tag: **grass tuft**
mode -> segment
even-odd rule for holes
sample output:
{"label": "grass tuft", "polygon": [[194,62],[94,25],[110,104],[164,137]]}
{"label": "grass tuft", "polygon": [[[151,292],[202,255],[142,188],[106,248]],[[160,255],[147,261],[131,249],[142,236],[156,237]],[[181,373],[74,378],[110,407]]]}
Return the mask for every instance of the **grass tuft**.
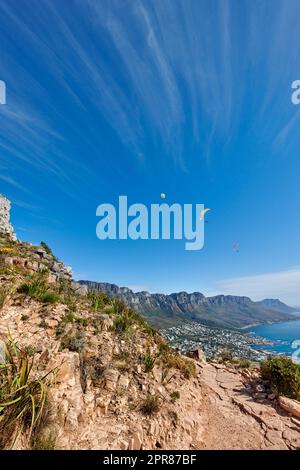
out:
{"label": "grass tuft", "polygon": [[142,403],[140,407],[141,412],[146,415],[151,416],[157,413],[160,409],[160,401],[158,396],[156,395],[148,395],[144,401]]}
{"label": "grass tuft", "polygon": [[10,340],[4,346],[5,361],[0,364],[0,450],[8,447],[12,448],[20,434],[24,432],[29,442],[33,431],[41,418],[46,399],[47,383],[46,375],[41,378],[32,378],[32,372],[33,358],[30,358],[28,351],[20,349],[14,341]]}
{"label": "grass tuft", "polygon": [[155,363],[155,357],[152,356],[149,349],[148,349],[145,355],[144,356],[144,371],[147,373],[152,371],[154,367]]}

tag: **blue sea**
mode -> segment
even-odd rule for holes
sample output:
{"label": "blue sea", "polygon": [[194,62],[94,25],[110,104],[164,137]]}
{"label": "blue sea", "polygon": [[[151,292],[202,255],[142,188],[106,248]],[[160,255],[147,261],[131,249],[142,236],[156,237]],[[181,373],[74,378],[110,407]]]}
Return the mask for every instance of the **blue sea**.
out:
{"label": "blue sea", "polygon": [[[247,331],[252,332],[256,335],[267,339],[273,341],[278,341],[278,343],[269,346],[263,345],[261,348],[268,351],[282,354],[290,356],[297,354],[297,357],[300,358],[300,312],[295,312],[295,321],[282,322],[269,325],[261,325],[254,327],[249,328]],[[298,343],[295,342],[298,340]]]}

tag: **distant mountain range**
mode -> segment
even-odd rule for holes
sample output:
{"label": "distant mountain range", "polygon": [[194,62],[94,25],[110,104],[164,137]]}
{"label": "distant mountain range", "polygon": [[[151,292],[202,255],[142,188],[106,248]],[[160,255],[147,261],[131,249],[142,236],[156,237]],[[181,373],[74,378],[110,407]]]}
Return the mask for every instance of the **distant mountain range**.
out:
{"label": "distant mountain range", "polygon": [[285,304],[278,299],[265,299],[256,303],[259,304],[260,304],[268,308],[271,308],[272,310],[276,310],[282,313],[291,313],[297,310]]}
{"label": "distant mountain range", "polygon": [[80,283],[87,286],[89,290],[104,292],[113,297],[119,298],[123,300],[131,307],[143,314],[152,325],[158,328],[164,328],[176,325],[187,320],[199,322],[208,325],[226,328],[243,328],[249,325],[271,323],[295,319],[292,313],[295,310],[276,299],[267,299],[257,302],[253,302],[250,298],[242,296],[220,295],[212,297],[207,297],[198,292],[190,293],[184,292],[174,293],[169,295],[161,294],[152,294],[145,291],[134,293],[131,289],[113,284],[81,280]]}

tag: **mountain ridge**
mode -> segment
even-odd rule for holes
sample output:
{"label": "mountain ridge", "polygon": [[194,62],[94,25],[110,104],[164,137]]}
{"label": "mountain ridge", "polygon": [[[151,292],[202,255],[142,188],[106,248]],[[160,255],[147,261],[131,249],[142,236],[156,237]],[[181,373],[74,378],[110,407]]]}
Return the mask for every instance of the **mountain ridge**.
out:
{"label": "mountain ridge", "polygon": [[169,294],[155,293],[150,293],[146,291],[134,292],[127,287],[121,287],[115,284],[83,280],[80,280],[79,283],[88,287],[89,290],[96,291],[102,291],[113,297],[121,298],[132,307],[139,310],[148,320],[150,323],[159,328],[171,326],[175,325],[187,320],[197,321],[207,325],[231,328],[244,328],[253,324],[260,324],[291,320],[295,318],[291,314],[293,309],[276,299],[267,299],[274,301],[275,309],[263,301],[255,302],[246,296],[220,295],[208,297],[199,292],[194,292],[190,293],[183,291]]}

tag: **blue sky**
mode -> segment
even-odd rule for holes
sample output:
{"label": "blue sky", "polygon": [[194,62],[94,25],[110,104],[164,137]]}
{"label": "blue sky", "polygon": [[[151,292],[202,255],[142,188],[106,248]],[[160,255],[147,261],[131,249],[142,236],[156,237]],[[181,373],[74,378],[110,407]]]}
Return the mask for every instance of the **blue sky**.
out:
{"label": "blue sky", "polygon": [[[278,297],[295,305],[300,305],[300,212],[299,181],[300,107],[291,104],[291,82],[300,78],[300,32],[299,1],[219,0],[84,0],[0,0],[0,79],[7,83],[7,105],[0,105],[0,191],[13,201],[12,220],[20,239],[35,242],[46,241],[66,264],[72,265],[77,278],[105,281],[140,289],[166,293],[180,290],[249,295],[253,298]],[[212,209],[205,225],[205,247],[200,251],[185,251],[183,241],[101,241],[96,238],[96,206],[105,202],[116,203],[118,195],[127,195],[130,203],[138,202],[148,204],[160,202],[160,192],[166,193],[166,203],[203,203]],[[231,249],[234,242],[240,243],[239,253]]]}

